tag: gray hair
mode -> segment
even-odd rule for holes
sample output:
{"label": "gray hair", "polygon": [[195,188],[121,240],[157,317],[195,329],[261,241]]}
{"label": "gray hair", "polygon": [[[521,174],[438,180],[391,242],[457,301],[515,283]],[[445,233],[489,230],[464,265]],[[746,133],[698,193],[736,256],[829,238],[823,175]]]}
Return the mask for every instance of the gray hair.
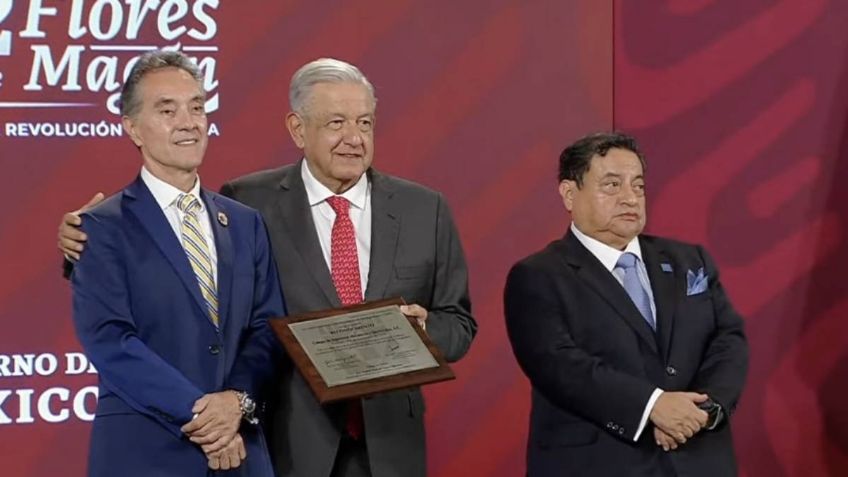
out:
{"label": "gray hair", "polygon": [[343,61],[331,58],[321,58],[304,65],[293,75],[290,85],[289,98],[292,111],[303,114],[305,110],[305,104],[313,86],[319,83],[358,83],[364,85],[376,106],[376,100],[374,87],[359,69],[355,66]]}
{"label": "gray hair", "polygon": [[202,85],[203,77],[195,63],[191,61],[189,57],[178,51],[168,51],[158,50],[144,54],[140,57],[133,67],[124,83],[120,98],[120,108],[122,116],[132,116],[136,114],[140,106],[140,100],[137,95],[138,85],[144,76],[155,71],[166,68],[177,68],[185,71]]}

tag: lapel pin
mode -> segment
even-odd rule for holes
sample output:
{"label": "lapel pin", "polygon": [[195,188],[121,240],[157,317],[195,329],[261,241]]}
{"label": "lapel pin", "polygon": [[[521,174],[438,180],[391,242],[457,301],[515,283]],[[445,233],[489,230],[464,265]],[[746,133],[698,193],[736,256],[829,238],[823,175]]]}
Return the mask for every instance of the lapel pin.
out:
{"label": "lapel pin", "polygon": [[661,263],[661,268],[663,272],[669,273],[673,271],[672,268],[671,264],[667,263]]}
{"label": "lapel pin", "polygon": [[228,226],[228,219],[227,215],[223,212],[218,212],[217,217],[218,222],[223,226],[226,227]]}

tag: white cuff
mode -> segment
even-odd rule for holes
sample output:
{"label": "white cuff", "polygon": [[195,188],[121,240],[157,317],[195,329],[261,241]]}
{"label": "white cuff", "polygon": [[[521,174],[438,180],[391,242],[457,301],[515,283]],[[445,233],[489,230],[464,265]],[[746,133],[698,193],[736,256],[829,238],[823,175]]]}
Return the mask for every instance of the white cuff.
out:
{"label": "white cuff", "polygon": [[656,388],[653,392],[649,399],[647,403],[640,422],[639,426],[634,436],[633,441],[635,442],[638,440],[646,425],[651,412],[657,400],[663,392],[660,388]]}

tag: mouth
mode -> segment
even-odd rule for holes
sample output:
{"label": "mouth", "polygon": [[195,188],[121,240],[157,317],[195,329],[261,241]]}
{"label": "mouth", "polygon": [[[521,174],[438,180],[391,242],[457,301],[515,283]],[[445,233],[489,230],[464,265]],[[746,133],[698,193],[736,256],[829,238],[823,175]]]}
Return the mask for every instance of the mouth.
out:
{"label": "mouth", "polygon": [[336,156],[346,159],[360,159],[364,156],[363,155],[359,153],[335,153]]}
{"label": "mouth", "polygon": [[177,141],[174,142],[175,145],[180,146],[192,146],[198,143],[199,139],[195,138],[191,138],[189,139],[185,139]]}
{"label": "mouth", "polygon": [[638,221],[640,217],[639,214],[633,213],[621,213],[623,214],[618,214],[617,217],[626,220],[634,221]]}

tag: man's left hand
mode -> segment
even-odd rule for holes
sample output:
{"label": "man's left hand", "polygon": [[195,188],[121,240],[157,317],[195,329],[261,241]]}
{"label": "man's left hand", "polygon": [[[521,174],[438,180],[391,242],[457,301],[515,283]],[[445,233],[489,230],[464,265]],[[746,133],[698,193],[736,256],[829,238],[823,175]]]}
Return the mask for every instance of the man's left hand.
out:
{"label": "man's left hand", "polygon": [[213,470],[226,470],[238,468],[245,459],[247,455],[243,440],[240,434],[236,434],[224,448],[212,454],[207,454],[208,463],[208,467]]}
{"label": "man's left hand", "polygon": [[219,450],[228,444],[236,434],[239,428],[242,415],[239,400],[235,392],[231,391],[225,391],[205,395],[196,401],[192,410],[197,416],[180,429],[188,435],[191,441],[202,446],[204,451],[208,454]]}
{"label": "man's left hand", "polygon": [[404,315],[410,318],[414,318],[422,329],[426,329],[426,322],[428,314],[427,310],[419,305],[415,304],[409,305],[401,305],[400,310]]}

